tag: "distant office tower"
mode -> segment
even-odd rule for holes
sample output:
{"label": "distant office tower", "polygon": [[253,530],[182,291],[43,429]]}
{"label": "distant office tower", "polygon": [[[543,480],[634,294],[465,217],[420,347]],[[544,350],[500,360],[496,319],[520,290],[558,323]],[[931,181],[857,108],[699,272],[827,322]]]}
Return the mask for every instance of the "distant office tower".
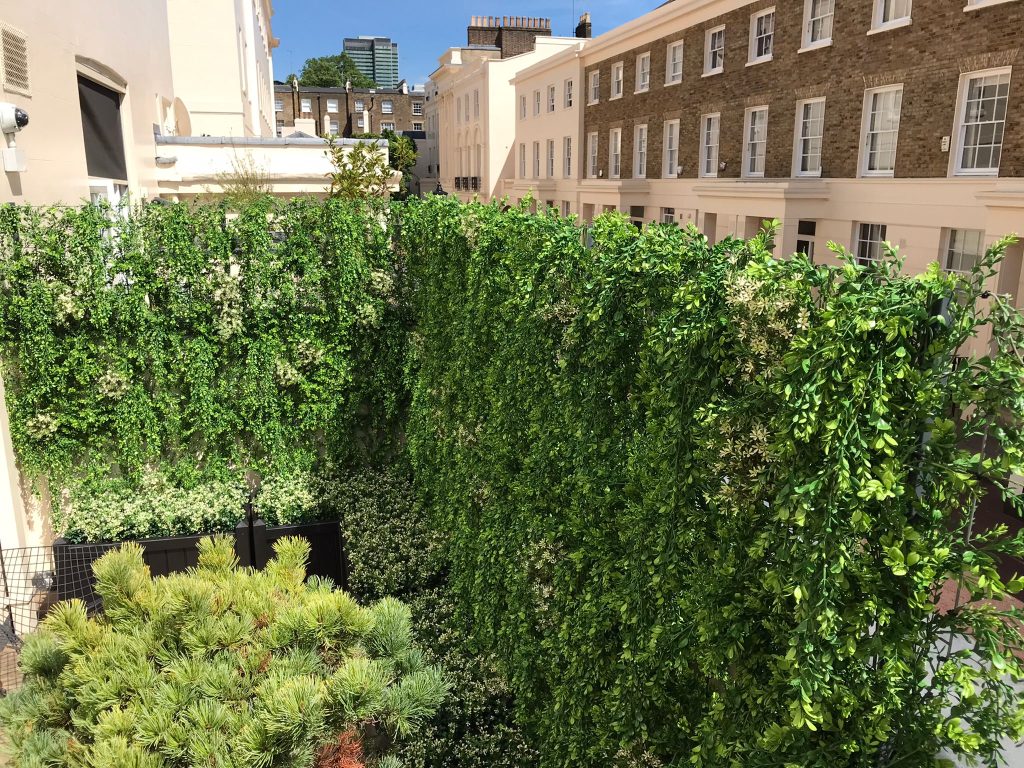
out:
{"label": "distant office tower", "polygon": [[344,43],[344,51],[352,60],[360,71],[371,78],[382,88],[396,88],[399,82],[399,46],[388,38],[367,36],[356,38],[345,38]]}

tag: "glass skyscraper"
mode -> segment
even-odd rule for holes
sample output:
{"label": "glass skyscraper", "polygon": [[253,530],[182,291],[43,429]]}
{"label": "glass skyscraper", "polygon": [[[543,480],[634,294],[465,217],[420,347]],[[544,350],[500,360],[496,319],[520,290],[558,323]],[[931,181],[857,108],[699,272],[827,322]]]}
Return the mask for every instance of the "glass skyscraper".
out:
{"label": "glass skyscraper", "polygon": [[349,56],[360,71],[374,80],[381,88],[396,88],[399,82],[399,46],[389,38],[368,36],[362,36],[357,38],[345,38],[344,43],[344,52]]}

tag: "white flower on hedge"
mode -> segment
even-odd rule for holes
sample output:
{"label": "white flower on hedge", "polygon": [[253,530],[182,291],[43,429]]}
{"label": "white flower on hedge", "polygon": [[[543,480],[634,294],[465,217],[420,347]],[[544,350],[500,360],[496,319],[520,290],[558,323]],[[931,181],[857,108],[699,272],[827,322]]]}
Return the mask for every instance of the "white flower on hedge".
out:
{"label": "white flower on hedge", "polygon": [[380,310],[371,303],[367,303],[358,306],[355,311],[355,321],[358,326],[366,328],[375,328],[379,326],[381,318]]}
{"label": "white flower on hedge", "polygon": [[302,380],[302,375],[288,360],[278,359],[276,363],[276,368],[275,373],[278,384],[283,387],[293,386]]}
{"label": "white flower on hedge", "polygon": [[97,387],[101,395],[113,399],[119,399],[128,393],[129,386],[128,381],[119,373],[112,371],[108,371],[100,377],[97,383]]}
{"label": "white flower on hedge", "polygon": [[29,434],[38,439],[44,439],[56,434],[58,427],[58,422],[55,417],[45,412],[41,412],[29,418],[26,422],[26,428]]}
{"label": "white flower on hedge", "polygon": [[369,283],[371,290],[381,296],[386,296],[391,293],[394,283],[393,277],[388,273],[382,270],[375,269],[370,271],[370,278]]}

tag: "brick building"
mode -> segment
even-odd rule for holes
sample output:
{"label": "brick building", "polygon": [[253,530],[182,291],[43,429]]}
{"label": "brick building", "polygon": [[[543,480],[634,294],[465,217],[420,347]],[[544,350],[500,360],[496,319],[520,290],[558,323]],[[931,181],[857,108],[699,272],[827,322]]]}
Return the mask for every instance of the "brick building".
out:
{"label": "brick building", "polygon": [[[909,271],[919,271],[936,259],[948,269],[964,269],[1001,234],[1024,231],[1024,122],[1021,118],[1024,10],[1022,0],[802,0],[773,4],[768,0],[674,1],[585,44],[571,73],[564,58],[540,63],[516,81],[516,103],[528,105],[517,121],[516,147],[526,146],[527,159],[514,161],[502,191],[517,200],[529,189],[547,201],[545,169],[564,169],[565,125],[531,104],[537,93],[562,92],[569,77],[579,79],[582,109],[575,141],[574,195],[560,182],[556,206],[589,220],[605,210],[621,210],[639,223],[659,220],[696,224],[711,238],[754,235],[765,218],[783,222],[776,242],[780,255],[800,251],[826,261],[828,241],[844,244],[865,260],[879,257],[884,240],[902,248]],[[1020,243],[1011,250],[996,287],[1019,297],[1023,292]],[[529,152],[539,145],[543,162],[536,164]],[[558,135],[537,134],[546,121]],[[562,98],[555,98],[554,112],[565,109]]]}
{"label": "brick building", "polygon": [[379,133],[389,129],[398,132],[416,133],[425,131],[424,107],[426,95],[423,90],[411,89],[403,82],[395,89],[319,88],[277,84],[274,89],[277,130],[280,135],[296,125],[296,120],[314,120],[316,135],[323,137],[331,134],[348,138],[365,133]]}

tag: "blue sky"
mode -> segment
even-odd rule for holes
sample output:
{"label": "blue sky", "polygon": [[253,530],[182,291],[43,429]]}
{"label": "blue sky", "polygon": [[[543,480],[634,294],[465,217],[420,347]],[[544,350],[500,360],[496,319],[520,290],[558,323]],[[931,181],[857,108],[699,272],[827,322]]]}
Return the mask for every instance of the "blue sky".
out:
{"label": "blue sky", "polygon": [[282,43],[274,53],[275,79],[283,80],[290,72],[299,72],[306,58],[339,53],[343,38],[364,35],[376,35],[390,37],[400,44],[400,74],[412,83],[422,83],[436,67],[437,59],[447,48],[465,43],[465,29],[472,15],[512,15],[550,17],[556,35],[572,35],[578,15],[589,10],[593,18],[595,36],[648,11],[660,4],[658,0],[575,0],[575,17],[573,0],[446,0],[422,1],[398,0],[277,0],[274,4],[273,31]]}

